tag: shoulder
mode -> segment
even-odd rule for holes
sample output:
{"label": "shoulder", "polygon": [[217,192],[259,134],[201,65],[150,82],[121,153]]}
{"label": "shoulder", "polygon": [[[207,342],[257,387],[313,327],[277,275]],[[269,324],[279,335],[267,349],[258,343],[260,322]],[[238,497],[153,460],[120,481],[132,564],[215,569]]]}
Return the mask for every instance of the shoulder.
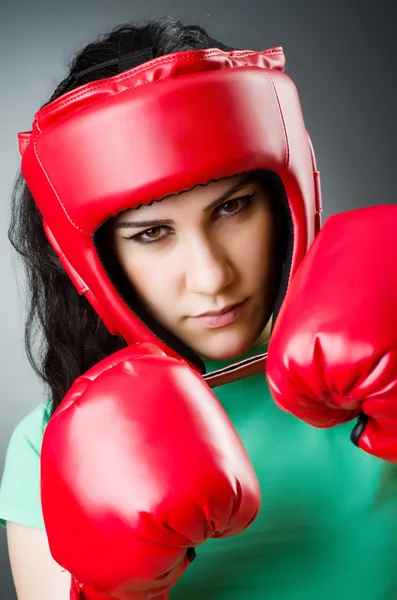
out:
{"label": "shoulder", "polygon": [[9,445],[8,452],[12,449],[15,444],[20,445],[27,445],[34,451],[40,454],[44,431],[49,419],[51,407],[49,403],[45,402],[40,404],[20,421],[15,428],[12,434]]}
{"label": "shoulder", "polygon": [[40,496],[40,455],[44,431],[50,416],[50,403],[41,403],[18,423],[11,436],[7,449],[3,474],[0,486],[0,525],[4,526],[6,521],[12,521],[33,527],[44,528],[42,520]]}

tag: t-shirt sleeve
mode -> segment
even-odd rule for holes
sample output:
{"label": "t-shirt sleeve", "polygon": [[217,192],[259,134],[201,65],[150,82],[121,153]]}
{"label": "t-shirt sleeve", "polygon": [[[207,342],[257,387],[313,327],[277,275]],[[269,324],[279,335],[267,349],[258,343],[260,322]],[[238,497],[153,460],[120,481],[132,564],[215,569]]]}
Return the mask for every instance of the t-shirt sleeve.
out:
{"label": "t-shirt sleeve", "polygon": [[38,529],[45,529],[42,513],[40,494],[40,455],[44,430],[49,416],[49,404],[41,403],[18,424],[12,434],[6,454],[4,470],[0,486],[0,525],[5,526],[7,520]]}

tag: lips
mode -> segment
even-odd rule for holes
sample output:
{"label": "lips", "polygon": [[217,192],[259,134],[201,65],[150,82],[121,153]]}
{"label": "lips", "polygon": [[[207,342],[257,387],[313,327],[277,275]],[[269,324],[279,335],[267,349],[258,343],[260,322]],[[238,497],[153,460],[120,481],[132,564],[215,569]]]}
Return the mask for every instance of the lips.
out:
{"label": "lips", "polygon": [[244,302],[237,304],[231,305],[222,309],[218,311],[209,311],[200,315],[195,317],[200,323],[206,327],[210,328],[214,328],[221,327],[228,325],[235,321],[241,313],[246,302],[245,300]]}
{"label": "lips", "polygon": [[230,305],[220,310],[216,311],[209,311],[205,313],[203,313],[197,316],[197,318],[204,317],[214,317],[222,315],[228,312],[234,308],[238,306],[243,303],[240,303],[236,304]]}

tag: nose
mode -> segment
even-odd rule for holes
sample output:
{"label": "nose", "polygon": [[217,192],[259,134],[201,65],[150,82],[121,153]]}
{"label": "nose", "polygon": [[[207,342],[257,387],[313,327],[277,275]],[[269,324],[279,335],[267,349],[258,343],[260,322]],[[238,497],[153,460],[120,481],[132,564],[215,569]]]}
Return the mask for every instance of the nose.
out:
{"label": "nose", "polygon": [[190,238],[186,250],[186,289],[191,293],[202,294],[214,297],[219,294],[233,281],[234,275],[234,269],[226,248],[212,240],[200,237],[195,239]]}

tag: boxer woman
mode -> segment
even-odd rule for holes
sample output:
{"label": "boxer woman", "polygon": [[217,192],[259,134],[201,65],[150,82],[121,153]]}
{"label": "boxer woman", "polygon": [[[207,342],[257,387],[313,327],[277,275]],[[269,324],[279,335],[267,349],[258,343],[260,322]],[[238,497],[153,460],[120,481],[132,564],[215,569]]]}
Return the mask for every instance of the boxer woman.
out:
{"label": "boxer woman", "polygon": [[[19,135],[23,169],[14,191],[10,240],[25,264],[29,296],[26,339],[29,361],[48,388],[48,401],[38,405],[16,428],[9,444],[0,495],[0,518],[7,531],[11,567],[19,600],[53,600],[110,598],[196,600],[328,600],[335,597],[386,600],[397,597],[395,467],[357,449],[348,442],[352,424],[317,430],[276,407],[270,394],[263,367],[271,329],[291,279],[319,228],[320,198],[318,175],[293,84],[285,75],[283,50],[236,52],[210,38],[203,29],[166,17],[143,26],[123,25],[80,51],[47,105],[36,116],[34,131]],[[118,446],[125,425],[128,439],[141,438],[139,414],[124,421],[120,406],[143,411],[156,457],[150,461],[139,452],[127,458]],[[121,475],[151,461],[154,469],[143,470],[137,482]],[[196,479],[202,467],[200,510],[193,511]],[[154,510],[153,496],[165,477],[168,491]],[[236,485],[222,489],[228,459]],[[106,413],[108,398],[120,392],[122,400]],[[177,499],[167,513],[158,509],[173,493]],[[191,427],[189,410],[197,411],[197,427]],[[218,412],[211,387],[226,415]],[[70,419],[68,409],[73,401],[78,408]],[[248,455],[238,446],[232,423]],[[120,501],[127,512],[111,512]],[[183,521],[183,536],[174,523]],[[130,547],[126,537],[140,540]],[[171,456],[171,444],[180,449]]]}

